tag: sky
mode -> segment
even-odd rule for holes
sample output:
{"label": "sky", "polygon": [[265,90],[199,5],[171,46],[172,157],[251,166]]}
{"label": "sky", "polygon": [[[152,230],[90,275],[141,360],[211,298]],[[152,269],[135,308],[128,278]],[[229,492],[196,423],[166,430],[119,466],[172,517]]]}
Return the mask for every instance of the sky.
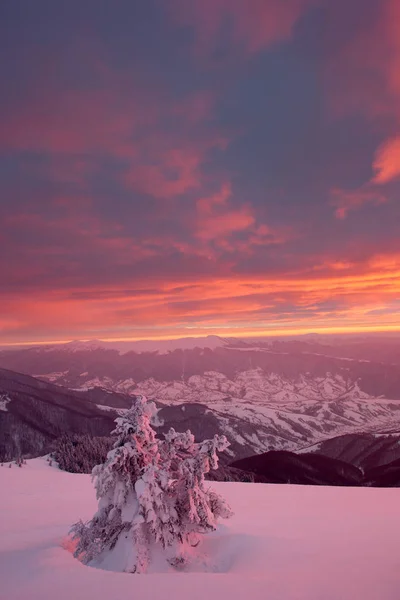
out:
{"label": "sky", "polygon": [[155,339],[214,334],[232,336],[400,329],[400,2],[396,0],[37,0],[2,0],[0,10],[0,341],[5,344],[83,339]]}

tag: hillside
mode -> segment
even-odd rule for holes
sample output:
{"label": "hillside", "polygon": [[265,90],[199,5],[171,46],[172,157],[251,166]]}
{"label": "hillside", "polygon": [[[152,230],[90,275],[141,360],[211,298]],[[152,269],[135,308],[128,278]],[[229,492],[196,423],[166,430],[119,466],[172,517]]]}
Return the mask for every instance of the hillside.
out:
{"label": "hillside", "polygon": [[353,434],[347,434],[335,437],[304,448],[300,452],[312,453],[314,452],[334,459],[338,459],[362,468],[364,470],[385,465],[400,458],[400,431],[396,431],[398,428],[395,422],[392,427],[383,430],[379,433],[364,433],[360,432]]}
{"label": "hillside", "polygon": [[[159,409],[159,432],[164,433],[172,426],[179,431],[191,430],[198,441],[211,437],[216,433],[225,434],[232,444],[223,457],[223,463],[271,450],[314,451],[352,463],[353,454],[343,457],[335,454],[336,443],[326,441],[341,435],[351,435],[354,444],[359,445],[359,435],[368,433],[370,440],[380,439],[373,457],[380,461],[372,460],[368,467],[394,460],[397,456],[390,453],[389,448],[394,446],[383,432],[400,430],[400,401],[371,397],[361,391],[357,385],[348,386],[341,376],[311,379],[304,376],[295,383],[276,375],[266,375],[257,370],[237,375],[233,381],[216,372],[193,377],[187,382],[145,382],[136,390],[157,402]],[[116,413],[131,406],[133,395],[127,392],[91,387],[87,389],[71,390],[53,383],[0,368],[0,460],[10,458],[21,453],[36,456],[49,451],[53,440],[63,433],[89,433],[93,435],[106,435],[111,431]],[[324,442],[333,451],[318,450]],[[381,458],[378,447],[386,448]],[[247,391],[239,396],[242,387]]]}
{"label": "hillside", "polygon": [[86,398],[77,393],[54,385],[39,381],[27,376],[0,369],[0,396],[2,400],[0,415],[0,460],[6,460],[19,455],[36,456],[41,453],[48,451],[53,441],[64,432],[88,433],[92,435],[106,435],[110,433],[112,425],[111,417]]}
{"label": "hillside", "polygon": [[168,597],[178,600],[202,600],[206,598],[267,600],[397,600],[400,581],[398,566],[398,541],[400,534],[398,515],[398,490],[312,487],[229,483],[213,483],[214,487],[228,499],[235,513],[234,517],[222,525],[218,531],[208,536],[199,549],[204,557],[203,572],[179,573],[154,573],[143,576],[108,572],[83,566],[72,557],[66,538],[70,525],[80,518],[89,519],[96,509],[95,495],[89,476],[64,473],[50,466],[42,459],[34,459],[22,468],[0,468],[0,515],[0,563],[1,597],[8,600],[71,600],[86,600],[89,596],[101,600],[129,597],[133,593],[144,600]]}
{"label": "hillside", "polygon": [[[219,374],[231,382],[229,393],[235,397],[242,397],[241,393],[253,395],[258,389],[248,377],[236,378],[241,373],[261,372],[268,382],[272,374],[282,381],[294,384],[299,383],[298,389],[288,387],[283,394],[277,395],[266,386],[258,390],[268,394],[268,401],[280,401],[288,397],[293,398],[293,392],[301,393],[303,377],[307,383],[323,381],[329,373],[332,381],[343,380],[338,397],[350,392],[355,385],[367,396],[400,399],[400,375],[399,338],[374,336],[349,338],[321,337],[317,336],[291,340],[246,340],[226,339],[210,336],[206,338],[175,340],[167,342],[132,342],[110,343],[97,340],[90,342],[76,342],[60,345],[0,350],[0,367],[46,379],[70,388],[101,387],[123,392],[134,392],[138,386],[147,386],[147,382],[166,383],[178,382],[187,384],[192,376],[203,376],[209,372]],[[335,385],[330,393],[327,387],[329,399],[335,395]],[[237,388],[232,384],[237,381]]]}
{"label": "hillside", "polygon": [[[0,369],[0,461],[8,460],[20,455],[29,456],[37,456],[52,450],[54,440],[64,433],[88,434],[96,436],[108,435],[114,427],[114,421],[119,411],[131,406],[133,397],[96,388],[85,391],[74,391],[15,372]],[[193,403],[170,406],[158,402],[159,411],[157,432],[164,433],[172,426],[178,431],[192,430],[197,442],[224,432],[223,423],[205,405]],[[229,462],[234,455],[238,457],[253,453],[250,446],[242,445],[233,439],[229,454],[222,457],[222,462]]]}
{"label": "hillside", "polygon": [[269,483],[284,483],[316,485],[353,486],[363,485],[363,473],[357,467],[339,460],[330,458],[317,454],[304,454],[298,455],[290,452],[280,451],[272,451],[246,458],[233,462],[231,467],[255,474],[258,481]]}
{"label": "hillside", "polygon": [[375,487],[400,487],[400,458],[394,461],[385,465],[371,468],[365,472],[365,478],[367,482],[368,480],[369,485]]}
{"label": "hillside", "polygon": [[[200,437],[215,432],[223,432],[231,440],[230,459],[239,458],[273,449],[298,451],[343,435],[375,434],[400,429],[400,366],[398,362],[398,337],[360,336],[337,338],[333,336],[304,336],[299,339],[273,340],[246,340],[211,338],[176,340],[169,343],[143,342],[108,343],[97,340],[57,345],[0,351],[0,365],[73,390],[80,390],[85,398],[105,407],[126,408],[126,401],[120,402],[120,396],[143,394],[162,405],[172,407],[163,414],[166,424],[175,420],[197,430]],[[342,458],[332,453],[332,458]],[[344,457],[344,462],[353,462]]]}

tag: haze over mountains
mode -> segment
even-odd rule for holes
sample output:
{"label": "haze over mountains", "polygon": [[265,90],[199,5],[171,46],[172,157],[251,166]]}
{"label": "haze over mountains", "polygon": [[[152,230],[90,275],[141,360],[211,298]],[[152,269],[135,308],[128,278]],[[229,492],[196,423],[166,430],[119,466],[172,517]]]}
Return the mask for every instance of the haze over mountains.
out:
{"label": "haze over mountains", "polygon": [[[357,438],[360,453],[373,456],[367,467],[378,466],[399,458],[397,436],[400,431],[400,366],[398,336],[353,336],[349,337],[307,336],[298,339],[252,340],[225,339],[212,336],[164,342],[129,342],[130,346],[114,348],[111,343],[96,341],[0,350],[0,382],[2,435],[4,456],[22,445],[29,454],[44,451],[60,432],[91,433],[99,436],[110,432],[116,410],[127,409],[135,394],[143,394],[159,403],[161,420],[160,431],[172,426],[180,430],[192,429],[199,440],[223,432],[232,443],[225,462],[272,450],[317,451],[335,459],[353,462],[356,466],[364,467],[361,461],[354,463],[356,453],[346,453],[345,448]],[[382,436],[380,447],[376,446],[377,436]]]}
{"label": "haze over mountains", "polygon": [[62,344],[0,350],[0,366],[17,371],[51,380],[70,387],[90,387],[103,384],[101,378],[110,377],[116,386],[128,380],[138,383],[152,377],[158,381],[186,380],[192,375],[202,375],[208,371],[218,372],[230,378],[235,377],[238,373],[260,368],[265,373],[273,373],[294,380],[302,375],[320,376],[341,374],[349,382],[360,382],[363,391],[371,395],[400,396],[400,335],[338,336],[319,336],[314,334],[297,338],[243,340],[213,336],[172,340],[127,342],[78,341]]}

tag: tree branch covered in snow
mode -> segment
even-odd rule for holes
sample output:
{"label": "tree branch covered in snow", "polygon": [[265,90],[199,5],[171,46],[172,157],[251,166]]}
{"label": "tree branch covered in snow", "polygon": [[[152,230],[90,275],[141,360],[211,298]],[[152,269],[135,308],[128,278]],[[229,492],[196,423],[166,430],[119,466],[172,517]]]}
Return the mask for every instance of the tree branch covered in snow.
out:
{"label": "tree branch covered in snow", "polygon": [[206,486],[205,474],[218,467],[218,454],[230,445],[225,436],[214,435],[214,439],[196,443],[190,431],[178,434],[173,428],[166,434],[164,440],[157,439],[150,423],[157,413],[156,405],[139,396],[130,410],[122,417],[116,418],[116,427],[113,434],[116,438],[113,449],[109,451],[105,463],[94,467],[92,474],[94,480],[98,502],[98,511],[88,523],[79,522],[72,527],[73,536],[77,543],[75,554],[83,563],[108,568],[111,564],[114,570],[134,572],[145,572],[156,554],[161,552],[164,560],[174,567],[183,568],[188,561],[193,548],[199,544],[201,534],[215,530],[218,518],[228,518],[232,513],[224,499]]}

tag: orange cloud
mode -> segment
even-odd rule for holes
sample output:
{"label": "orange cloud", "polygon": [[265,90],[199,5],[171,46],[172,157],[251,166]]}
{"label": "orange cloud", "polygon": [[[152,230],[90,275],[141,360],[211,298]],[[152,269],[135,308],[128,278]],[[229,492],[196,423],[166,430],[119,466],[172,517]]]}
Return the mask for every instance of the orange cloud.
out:
{"label": "orange cloud", "polygon": [[[198,334],[216,333],[238,335],[245,331],[283,332],[287,331],[389,329],[398,329],[398,314],[392,307],[400,296],[400,254],[374,256],[363,263],[345,268],[332,261],[320,271],[317,264],[311,275],[300,272],[277,277],[247,276],[227,273],[223,276],[206,276],[200,278],[194,274],[168,281],[160,274],[152,279],[152,289],[148,289],[148,276],[135,279],[135,290],[126,290],[117,286],[101,287],[94,285],[87,287],[87,297],[83,288],[47,292],[38,290],[29,294],[29,302],[26,295],[7,293],[0,298],[0,314],[8,314],[7,323],[1,323],[4,341],[31,340],[37,331],[45,332],[49,338],[63,339],[73,337],[164,337],[187,334],[189,330]],[[381,311],[377,319],[376,310]]]}

